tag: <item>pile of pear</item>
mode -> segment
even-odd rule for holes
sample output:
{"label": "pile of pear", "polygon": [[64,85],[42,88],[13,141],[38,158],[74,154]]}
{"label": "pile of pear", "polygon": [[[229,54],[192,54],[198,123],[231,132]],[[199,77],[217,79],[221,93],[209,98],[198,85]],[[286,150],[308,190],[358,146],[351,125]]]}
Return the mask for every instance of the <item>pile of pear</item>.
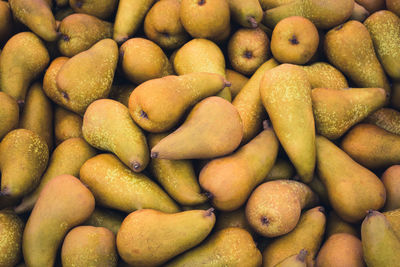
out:
{"label": "pile of pear", "polygon": [[180,267],[391,267],[400,266],[400,0],[60,0],[0,0],[0,267],[151,267],[155,266]]}

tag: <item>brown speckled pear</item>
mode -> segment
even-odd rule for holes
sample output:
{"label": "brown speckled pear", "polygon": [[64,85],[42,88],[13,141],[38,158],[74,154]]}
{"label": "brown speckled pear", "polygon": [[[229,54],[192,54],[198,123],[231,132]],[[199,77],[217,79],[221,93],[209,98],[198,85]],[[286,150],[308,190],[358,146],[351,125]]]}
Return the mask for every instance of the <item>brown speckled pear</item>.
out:
{"label": "brown speckled pear", "polygon": [[4,210],[0,210],[0,266],[5,267],[12,267],[16,265],[20,261],[22,254],[22,237],[23,233],[24,225],[23,221],[12,211],[7,209],[2,209]]}
{"label": "brown speckled pear", "polygon": [[19,107],[16,101],[12,97],[7,94],[3,92],[0,92],[0,140],[9,132],[17,127],[19,122]]}
{"label": "brown speckled pear", "polygon": [[308,253],[307,250],[303,249],[298,252],[300,253],[288,257],[273,267],[307,267],[306,261],[306,257]]}
{"label": "brown speckled pear", "polygon": [[386,189],[386,197],[387,195],[386,202],[384,208],[384,210],[388,211],[396,209],[400,209],[400,165],[394,165],[385,170],[385,171],[382,175],[381,179]]}
{"label": "brown speckled pear", "polygon": [[250,79],[240,73],[230,69],[226,69],[226,78],[231,84],[231,86],[229,87],[231,94],[233,100],[236,96],[245,85],[248,81]]}
{"label": "brown speckled pear", "polygon": [[394,134],[400,135],[400,112],[394,109],[388,108],[381,108],[376,111],[367,117],[364,121],[366,123],[373,124],[385,130]]}
{"label": "brown speckled pear", "polygon": [[122,104],[114,100],[106,99],[101,99],[94,102],[88,107],[83,119],[82,133],[86,141],[93,146],[99,149],[112,152],[119,157],[122,162],[135,172],[139,172],[146,168],[149,161],[149,150],[146,139],[143,132],[134,122],[130,117],[128,108]]}
{"label": "brown speckled pear", "polygon": [[82,128],[83,120],[81,116],[77,114],[58,106],[56,106],[54,114],[54,128],[55,142],[57,146],[64,141],[70,138],[83,137]]}
{"label": "brown speckled pear", "polygon": [[121,213],[114,210],[100,208],[96,207],[92,214],[82,225],[86,225],[98,227],[102,227],[106,228],[112,232],[116,235],[117,235],[119,229],[122,223],[122,222],[126,216],[124,213]]}
{"label": "brown speckled pear", "polygon": [[263,11],[261,6],[259,0],[249,0],[245,1],[237,0],[228,0],[228,2],[233,20],[239,24],[244,27],[251,28],[257,28],[263,17]]}
{"label": "brown speckled pear", "polygon": [[102,19],[106,19],[113,15],[114,14],[117,7],[117,0],[69,0],[69,4],[71,8],[76,12],[74,13],[83,13],[98,17],[98,18]]}
{"label": "brown speckled pear", "polygon": [[312,88],[322,88],[337,89],[341,89],[348,88],[349,86],[345,76],[337,69],[328,63],[324,62],[317,62],[307,66],[300,66],[307,74],[307,76]]}

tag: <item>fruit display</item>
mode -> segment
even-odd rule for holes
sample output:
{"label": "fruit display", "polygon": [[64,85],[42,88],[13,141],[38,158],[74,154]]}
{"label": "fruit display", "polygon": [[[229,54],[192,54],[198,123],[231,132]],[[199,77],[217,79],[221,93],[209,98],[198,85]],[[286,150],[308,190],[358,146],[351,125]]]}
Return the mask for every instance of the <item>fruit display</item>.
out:
{"label": "fruit display", "polygon": [[342,267],[400,267],[400,0],[0,0],[0,267]]}

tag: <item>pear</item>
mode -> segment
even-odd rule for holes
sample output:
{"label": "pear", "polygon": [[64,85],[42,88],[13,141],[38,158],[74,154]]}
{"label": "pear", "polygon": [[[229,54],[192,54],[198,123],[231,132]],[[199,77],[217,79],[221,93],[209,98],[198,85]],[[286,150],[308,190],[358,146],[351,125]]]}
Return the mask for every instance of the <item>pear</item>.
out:
{"label": "pear", "polygon": [[182,254],[167,264],[166,267],[180,267],[187,266],[198,267],[202,266],[217,267],[221,266],[244,267],[254,267],[261,266],[262,260],[261,253],[257,248],[250,234],[246,230],[239,228],[231,227],[219,231],[210,236],[210,237],[199,246]]}
{"label": "pear", "polygon": [[331,30],[326,34],[324,44],[325,53],[330,63],[334,65],[355,83],[359,88],[383,88],[387,92],[389,97],[390,91],[390,87],[387,78],[381,65],[376,56],[370,34],[365,26],[358,21],[352,20]]}
{"label": "pear", "polygon": [[110,93],[109,98],[117,101],[121,103],[127,107],[129,106],[129,99],[131,94],[136,87],[134,85],[130,84],[120,84],[118,85],[113,85]]}
{"label": "pear", "polygon": [[[315,130],[311,99],[311,86],[307,79],[307,74],[299,66],[288,64],[283,64],[266,72],[263,77],[260,84],[260,91],[262,102],[270,118],[276,134],[279,140],[297,171],[302,181],[307,183],[312,181],[315,164]],[[286,119],[282,120],[283,115]]]}
{"label": "pear", "polygon": [[300,66],[307,74],[307,76],[312,88],[321,88],[338,89],[342,89],[350,87],[347,82],[346,77],[337,69],[328,63],[324,62],[317,62],[307,66]]}
{"label": "pear", "polygon": [[[200,173],[199,180],[201,186],[206,192],[211,201],[213,206],[219,210],[232,211],[237,209],[244,204],[255,187],[262,182],[271,169],[276,159],[278,153],[279,143],[273,130],[265,120],[265,129],[247,144],[243,146],[233,153],[227,156],[212,160],[207,165],[203,167]],[[229,191],[225,190],[229,187]]]}
{"label": "pear", "polygon": [[69,4],[72,9],[77,13],[83,13],[95,16],[101,19],[106,19],[113,15],[116,9],[118,0],[83,0],[85,1],[79,0],[69,0]]}
{"label": "pear", "polygon": [[300,220],[293,231],[283,236],[274,239],[266,248],[263,252],[263,267],[272,267],[288,257],[298,253],[303,249],[307,251],[306,262],[308,266],[313,266],[314,259],[318,251],[324,234],[326,219],[324,213],[324,209],[321,207],[316,207],[309,210],[302,214]]}
{"label": "pear", "polygon": [[32,131],[24,129],[18,129],[10,132],[6,135],[0,144],[0,168],[2,177],[1,178],[1,194],[13,197],[22,197],[34,189],[38,185],[41,176],[46,168],[49,156],[49,151],[46,143],[44,139]]}
{"label": "pear", "polygon": [[59,71],[62,67],[69,59],[70,58],[64,57],[58,57],[53,60],[50,64],[45,73],[43,80],[43,90],[48,97],[53,101],[59,105],[63,105],[62,104],[63,95],[60,92],[58,87],[57,86],[56,78]]}
{"label": "pear", "polygon": [[149,40],[142,38],[132,38],[122,44],[120,50],[122,71],[129,80],[136,84],[140,84],[148,80],[159,78],[173,74],[172,66],[161,48],[156,44]]}
{"label": "pear", "polygon": [[183,159],[197,159],[212,158],[226,155],[234,151],[239,145],[243,135],[243,129],[242,122],[238,113],[234,106],[227,101],[219,97],[214,96],[206,98],[194,106],[183,124],[176,130],[164,138],[155,146],[151,150],[151,158],[157,158],[174,160]]}
{"label": "pear", "polygon": [[346,21],[351,16],[354,4],[354,0],[328,0],[321,4],[319,0],[293,0],[286,4],[284,4],[266,11],[263,18],[263,23],[267,26],[273,28],[282,19],[293,16],[301,16],[308,19],[319,29],[329,29]]}
{"label": "pear", "polygon": [[254,230],[263,236],[268,237],[275,237],[283,235],[293,230],[296,226],[299,220],[301,211],[304,208],[314,206],[317,202],[317,197],[315,194],[309,187],[302,183],[296,181],[282,180],[277,180],[275,181],[270,181],[262,184],[255,189],[251,195],[246,205],[246,218]]}
{"label": "pear", "polygon": [[129,114],[128,108],[122,104],[114,100],[106,99],[101,99],[94,102],[90,105],[85,113],[83,120],[82,132],[85,139],[89,144],[99,149],[112,152],[118,156],[123,163],[136,172],[140,172],[147,166],[149,159],[149,149],[147,145],[146,139],[142,131],[132,120]]}
{"label": "pear", "polygon": [[180,7],[180,0],[165,0],[156,2],[148,12],[145,18],[144,23],[144,31],[147,37],[154,42],[158,44],[161,48],[166,49],[174,49],[178,48],[182,45],[188,41],[189,37],[180,21],[180,17],[179,13]]}
{"label": "pear", "polygon": [[260,130],[262,128],[263,120],[265,117],[265,110],[261,101],[259,88],[261,80],[265,73],[269,70],[274,68],[279,65],[273,58],[262,64],[252,76],[235,98],[232,104],[235,106],[239,113],[243,123],[243,136],[242,143],[246,143],[255,136]]}
{"label": "pear", "polygon": [[140,85],[131,93],[129,100],[129,110],[132,117],[139,126],[147,131],[154,132],[164,132],[169,130],[177,124],[184,114],[187,109],[206,97],[212,96],[219,92],[229,83],[220,75],[209,73],[191,73],[186,75],[176,76],[168,76],[161,78],[151,80]]}
{"label": "pear", "polygon": [[370,15],[369,11],[361,5],[360,5],[356,2],[355,1],[351,17],[350,16],[350,20],[356,20],[362,22]]}
{"label": "pear", "polygon": [[388,211],[400,208],[400,178],[399,180],[400,174],[400,165],[394,165],[385,170],[385,171],[382,175],[381,179],[382,181],[385,186],[386,192],[386,197],[387,195],[386,202],[384,208],[384,210]]}
{"label": "pear", "polygon": [[82,117],[77,114],[67,110],[61,107],[57,106],[54,113],[54,133],[56,145],[58,145],[64,141],[70,138],[83,137],[82,132],[82,127],[83,121]]}
{"label": "pear", "polygon": [[352,235],[344,233],[339,233],[331,236],[327,239],[320,250],[316,259],[316,266],[322,267],[341,266],[347,266],[362,267],[366,266],[363,257],[363,251],[361,241],[356,237]]}
{"label": "pear", "polygon": [[231,94],[233,100],[236,96],[248,81],[250,79],[240,73],[230,69],[226,69],[226,78],[230,83],[231,81],[231,86],[229,87]]}
{"label": "pear", "polygon": [[119,254],[124,261],[132,266],[160,266],[170,259],[195,246],[202,242],[208,235],[211,231],[215,223],[215,217],[212,210],[194,210],[171,214],[165,213],[150,209],[145,209],[133,212],[126,217],[122,224],[117,236],[117,246]]}
{"label": "pear", "polygon": [[124,42],[134,35],[137,30],[141,24],[147,12],[156,0],[120,0],[118,6],[117,12],[114,24],[113,39],[119,44]]}
{"label": "pear", "polygon": [[395,209],[395,210],[384,212],[383,214],[386,218],[393,230],[397,237],[400,238],[400,209]]}
{"label": "pear", "polygon": [[267,10],[270,9],[283,5],[293,2],[295,0],[259,0],[259,1],[261,5],[263,10]]}
{"label": "pear", "polygon": [[92,214],[91,215],[82,225],[86,225],[98,227],[103,227],[109,230],[116,235],[117,235],[119,229],[125,217],[123,214],[113,210],[104,209],[96,207]]}
{"label": "pear", "polygon": [[386,6],[388,10],[394,13],[398,16],[400,16],[400,4],[398,0],[386,0],[385,3],[386,1]]}
{"label": "pear", "polygon": [[217,218],[215,227],[215,231],[218,231],[223,229],[232,227],[236,227],[244,229],[254,236],[254,231],[248,222],[246,217],[245,212],[244,206],[234,211],[223,212],[219,212]]}
{"label": "pear", "polygon": [[23,222],[15,213],[7,209],[3,209],[5,210],[0,210],[0,266],[8,267],[9,266],[11,267],[16,265],[20,261],[21,257],[22,238],[24,226]]}
{"label": "pear", "polygon": [[93,45],[99,41],[106,38],[112,38],[113,25],[109,22],[103,21],[93,16],[85,14],[72,14],[61,21],[59,28],[59,30],[62,36],[59,40],[57,44],[58,48],[62,55],[69,57],[75,56],[75,55],[88,49]]}
{"label": "pear", "polygon": [[307,267],[307,265],[305,261],[308,252],[306,250],[302,249],[299,253],[288,257],[276,265],[274,266],[277,267]]}
{"label": "pear", "polygon": [[5,135],[18,126],[19,120],[19,108],[17,103],[12,97],[7,94],[3,92],[0,92],[0,141]]}
{"label": "pear", "polygon": [[277,158],[273,166],[266,177],[264,178],[263,182],[266,182],[272,180],[286,179],[290,179],[295,175],[295,171],[293,166],[290,162],[290,161],[279,158]]}
{"label": "pear", "polygon": [[92,194],[79,179],[69,175],[60,175],[53,179],[44,187],[34,208],[28,219],[23,235],[23,241],[22,245],[24,258],[26,265],[34,267],[53,266],[56,258],[57,251],[69,229],[82,223],[87,219],[94,210],[95,202],[94,198]]}
{"label": "pear", "polygon": [[[158,181],[171,197],[175,199],[179,204],[192,206],[204,203],[207,199],[206,195],[201,194],[200,186],[191,161],[187,160],[174,160],[158,159],[157,158],[150,160],[149,169],[155,179]],[[150,148],[154,147],[157,143],[170,133],[162,133],[160,134],[149,134],[148,137]]]}
{"label": "pear", "polygon": [[400,260],[400,241],[399,237],[395,235],[395,233],[387,220],[383,214],[377,211],[372,211],[371,209],[361,226],[361,234],[364,259],[368,267],[389,266],[397,266]]}
{"label": "pear", "polygon": [[0,43],[4,42],[10,37],[13,27],[12,13],[10,7],[8,3],[4,1],[0,1]]}
{"label": "pear", "polygon": [[329,207],[330,207],[330,203],[327,191],[325,186],[322,182],[318,177],[319,176],[316,175],[315,174],[313,179],[310,183],[306,184],[316,193],[318,197],[321,201],[324,206]]}
{"label": "pear", "polygon": [[385,0],[355,0],[356,2],[366,8],[370,13],[374,13],[374,12],[379,10],[381,9],[385,9]]}
{"label": "pear", "polygon": [[96,199],[96,203],[102,206],[111,208],[126,212],[131,212],[138,209],[149,208],[171,213],[178,212],[179,209],[172,199],[155,183],[143,174],[133,172],[129,169],[112,154],[101,154],[86,161],[80,169],[80,177],[83,183],[87,185],[93,193]]}
{"label": "pear", "polygon": [[367,117],[364,121],[365,122],[369,124],[373,124],[391,133],[398,135],[400,135],[400,112],[396,111],[395,109],[387,108],[381,108],[376,111]]}
{"label": "pear", "polygon": [[53,145],[53,110],[52,105],[50,101],[44,93],[42,87],[41,83],[34,83],[29,90],[27,94],[24,108],[22,112],[19,124],[19,128],[27,129],[32,131],[39,135],[45,140],[50,151],[52,151]]}
{"label": "pear", "polygon": [[332,210],[329,214],[327,222],[326,235],[327,238],[336,234],[341,234],[352,235],[358,238],[359,238],[359,232],[355,225],[353,225],[343,220]]}
{"label": "pear", "polygon": [[250,75],[254,73],[270,56],[269,45],[270,42],[268,37],[265,32],[258,28],[254,29],[249,29],[243,28],[236,31],[232,36],[229,41],[228,46],[228,54],[229,60],[233,68],[237,71],[241,73],[246,75]]}
{"label": "pear", "polygon": [[380,88],[361,88],[339,89],[316,88],[311,91],[313,110],[317,132],[326,137],[333,140],[339,138],[353,126],[384,105],[386,100],[386,94],[384,90]]}
{"label": "pear", "polygon": [[394,81],[392,85],[392,95],[390,100],[392,107],[400,111],[400,82],[398,82]]}
{"label": "pear", "polygon": [[0,87],[2,91],[8,94],[18,101],[19,104],[24,103],[26,93],[30,84],[47,66],[50,60],[48,52],[42,41],[34,34],[30,32],[21,32],[9,39],[2,50],[0,60]]}
{"label": "pear", "polygon": [[36,34],[43,39],[47,41],[51,42],[55,41],[58,37],[56,23],[55,19],[51,10],[51,6],[44,0],[9,0],[9,4],[12,11],[14,17],[19,21],[25,25]]}
{"label": "pear", "polygon": [[113,267],[117,267],[118,255],[117,256],[115,235],[109,230],[103,227],[83,226],[79,226],[72,229],[66,236],[63,243],[61,253],[62,267],[88,266],[99,267],[106,266]]}
{"label": "pear", "polygon": [[110,91],[118,59],[118,48],[116,43],[110,39],[105,39],[98,42],[89,49],[76,55],[67,61],[60,69],[56,77],[56,84],[62,97],[61,102],[64,107],[79,114],[83,114],[88,106],[94,101],[98,99],[107,97]]}
{"label": "pear", "polygon": [[228,0],[229,5],[233,20],[239,24],[244,27],[251,28],[257,28],[263,17],[263,11],[259,1],[257,0],[250,0],[246,1],[236,0]]}
{"label": "pear", "polygon": [[366,216],[366,212],[370,209],[379,209],[383,207],[386,197],[385,189],[383,184],[376,175],[353,160],[343,151],[323,136],[317,136],[316,140],[317,152],[317,172],[319,177],[327,189],[331,205],[337,214],[344,220],[351,223],[360,221]]}
{"label": "pear", "polygon": [[63,174],[68,174],[77,177],[81,167],[88,159],[96,155],[96,151],[81,138],[71,138],[58,145],[51,155],[48,166],[42,177],[38,186],[29,194],[22,199],[22,202],[14,209],[18,214],[32,210],[38,198],[40,193],[47,184],[54,178]]}

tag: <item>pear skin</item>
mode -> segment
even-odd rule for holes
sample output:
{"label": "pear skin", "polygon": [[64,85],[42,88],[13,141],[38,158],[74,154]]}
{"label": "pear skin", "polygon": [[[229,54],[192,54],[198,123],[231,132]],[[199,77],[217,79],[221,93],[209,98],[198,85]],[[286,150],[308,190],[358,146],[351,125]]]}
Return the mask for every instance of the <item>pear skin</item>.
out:
{"label": "pear skin", "polygon": [[395,210],[384,212],[383,213],[393,230],[397,237],[400,239],[400,209],[395,209]]}
{"label": "pear skin", "polygon": [[19,122],[19,107],[17,103],[14,98],[3,92],[0,92],[0,140],[9,132],[17,127]]}
{"label": "pear skin", "polygon": [[83,137],[82,128],[83,120],[81,116],[77,114],[58,106],[56,106],[54,114],[54,132],[56,146],[68,139],[71,138]]}
{"label": "pear skin", "polygon": [[306,250],[302,249],[299,253],[292,256],[290,256],[282,261],[276,265],[274,266],[277,267],[307,267],[307,265],[305,261],[308,252]]}
{"label": "pear skin", "polygon": [[246,217],[245,212],[244,206],[234,211],[224,212],[219,212],[217,218],[214,230],[217,231],[227,228],[232,227],[236,227],[245,229],[247,231],[254,236],[255,234],[254,230],[253,229],[248,222]]}
{"label": "pear skin", "polygon": [[277,158],[273,166],[266,177],[264,178],[263,182],[266,182],[272,180],[287,179],[291,179],[295,174],[295,170],[293,166],[290,162],[290,161],[279,158]]}
{"label": "pear skin", "polygon": [[384,9],[385,9],[385,0],[355,0],[355,2],[361,5],[367,9],[371,14],[379,10]]}
{"label": "pear skin", "polygon": [[387,195],[386,202],[384,208],[385,211],[395,210],[396,209],[400,209],[400,165],[394,165],[390,167],[389,167],[382,175],[381,179],[386,189],[386,197]]}
{"label": "pear skin", "polygon": [[126,216],[122,213],[118,212],[114,210],[107,209],[103,209],[98,207],[97,206],[91,215],[82,225],[86,225],[98,227],[102,227],[106,228],[112,232],[116,235],[117,235],[119,229],[122,223],[122,222]]}
{"label": "pear skin", "polygon": [[20,261],[22,254],[22,237],[23,233],[24,225],[23,221],[12,211],[8,209],[0,210],[0,266],[8,267],[14,266]]}
{"label": "pear skin", "polygon": [[370,14],[368,10],[361,5],[360,5],[356,2],[355,1],[351,17],[350,16],[350,20],[356,20],[362,22],[367,18],[368,18]]}
{"label": "pear skin", "polygon": [[70,7],[76,12],[74,13],[83,13],[98,17],[98,18],[102,19],[106,19],[113,15],[114,14],[117,7],[117,0],[83,0],[85,1],[77,0],[69,0]]}
{"label": "pear skin", "polygon": [[226,79],[233,84],[229,87],[231,94],[233,100],[236,96],[248,81],[250,79],[240,73],[230,69],[226,69]]}
{"label": "pear skin", "polygon": [[328,63],[324,62],[317,62],[307,66],[300,66],[307,74],[307,76],[312,88],[320,88],[341,89],[348,88],[349,86],[345,76],[337,69]]}
{"label": "pear skin", "polygon": [[12,13],[10,7],[8,3],[4,1],[0,1],[0,42],[1,44],[7,40],[10,36],[12,32],[13,28],[13,24]]}
{"label": "pear skin", "polygon": [[155,146],[151,150],[151,158],[157,158],[174,160],[183,159],[198,159],[213,158],[226,155],[234,151],[239,145],[243,135],[243,128],[239,113],[231,103],[219,97],[214,96],[206,98],[194,106],[183,124],[176,130],[163,139]]}
{"label": "pear skin", "polygon": [[386,0],[385,3],[386,1],[386,6],[388,10],[394,13],[398,16],[400,16],[400,2],[397,0]]}
{"label": "pear skin", "polygon": [[396,111],[395,109],[387,108],[381,108],[376,111],[367,117],[364,121],[364,122],[369,124],[373,124],[391,133],[398,135],[400,135],[400,112]]}
{"label": "pear skin", "polygon": [[171,214],[165,213],[150,209],[145,209],[133,212],[126,217],[122,224],[117,236],[117,246],[119,254],[123,260],[132,266],[160,266],[170,259],[199,244],[206,238],[211,231],[215,223],[215,216],[212,209],[208,210],[194,210]]}
{"label": "pear skin", "polygon": [[64,57],[58,57],[53,60],[50,64],[45,73],[43,80],[43,89],[45,93],[51,100],[59,105],[62,105],[62,100],[63,96],[60,92],[58,86],[57,88],[56,78],[59,71],[62,67],[69,59],[70,58]]}
{"label": "pear skin", "polygon": [[244,27],[251,28],[257,28],[263,17],[263,11],[259,1],[257,0],[250,0],[246,1],[236,0],[228,0],[228,2],[233,20],[234,20],[239,24]]}
{"label": "pear skin", "polygon": [[328,238],[333,235],[343,233],[343,234],[352,235],[358,238],[360,237],[359,231],[360,230],[356,228],[357,226],[344,221],[332,210],[329,214],[327,221],[326,236]]}

